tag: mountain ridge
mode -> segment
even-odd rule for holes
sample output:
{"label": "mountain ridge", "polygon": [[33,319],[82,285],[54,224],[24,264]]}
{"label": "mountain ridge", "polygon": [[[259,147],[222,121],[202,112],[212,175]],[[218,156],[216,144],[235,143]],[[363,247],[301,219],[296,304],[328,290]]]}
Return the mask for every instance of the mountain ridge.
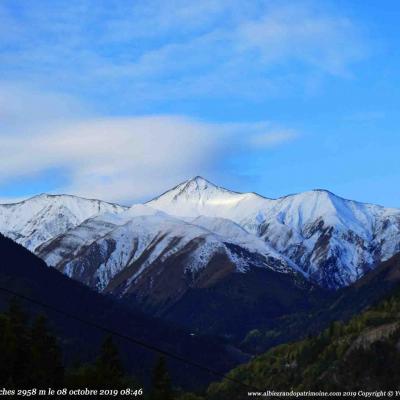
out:
{"label": "mountain ridge", "polygon": [[[400,248],[400,210],[344,199],[326,190],[320,189],[273,199],[265,198],[256,194],[231,192],[197,176],[192,180],[186,181],[146,204],[178,217],[194,217],[198,216],[219,217],[230,219],[254,235],[262,237],[276,250],[290,259],[302,269],[305,275],[309,275],[318,282],[333,288],[347,285],[353,282],[374,264],[389,258]],[[385,230],[389,224],[393,232],[389,233],[392,237],[388,240]]]}
{"label": "mountain ridge", "polygon": [[[92,235],[95,241],[101,239],[95,231],[106,231],[107,224],[118,226],[140,216],[151,221],[150,214],[157,214],[159,218],[178,222],[182,229],[182,237],[188,234],[183,231],[197,225],[221,237],[221,242],[229,242],[249,249],[255,254],[269,254],[287,264],[297,273],[323,286],[335,289],[353,283],[378,263],[387,259],[400,250],[400,210],[344,199],[325,189],[321,189],[270,199],[255,193],[241,193],[232,191],[216,185],[199,175],[181,183],[146,203],[125,207],[97,200],[84,199],[69,195],[40,195],[12,205],[0,206],[0,231],[39,254],[44,248],[53,249],[57,243],[63,242],[61,236],[82,225],[87,227],[87,235]],[[22,217],[13,230],[12,222],[19,217],[17,211],[13,214],[12,209],[21,209]],[[131,230],[125,233],[133,240],[141,235]],[[159,231],[161,237],[168,232]],[[145,226],[136,228],[145,231]],[[242,233],[238,233],[238,227],[242,229]]]}
{"label": "mountain ridge", "polygon": [[395,210],[400,209],[395,207],[388,207],[381,204],[372,203],[361,201],[351,199],[346,197],[340,196],[328,189],[322,188],[315,188],[299,192],[290,193],[282,196],[274,197],[269,197],[260,193],[252,191],[246,192],[236,191],[214,183],[200,175],[198,175],[181,182],[170,189],[166,190],[162,193],[144,202],[146,204],[151,202],[161,197],[169,192],[173,191],[179,187],[192,182],[196,182],[202,181],[215,188],[234,194],[243,195],[247,194],[252,195],[268,200],[278,200],[296,196],[307,193],[320,192],[324,192],[342,200],[367,205],[371,205],[387,209],[391,209]]}

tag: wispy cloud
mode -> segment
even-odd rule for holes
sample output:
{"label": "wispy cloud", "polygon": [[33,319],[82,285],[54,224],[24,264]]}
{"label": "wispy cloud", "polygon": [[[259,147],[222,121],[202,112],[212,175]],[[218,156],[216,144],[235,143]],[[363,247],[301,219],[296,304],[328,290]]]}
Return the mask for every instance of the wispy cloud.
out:
{"label": "wispy cloud", "polygon": [[[295,2],[260,1],[254,2],[205,0],[200,2],[151,0],[147,2],[126,1],[88,2],[83,1],[27,3],[21,1],[18,13],[7,3],[0,4],[0,37],[3,44],[0,48],[1,69],[11,78],[34,80],[43,85],[54,85],[77,91],[78,86],[90,93],[111,93],[132,101],[144,101],[156,98],[189,98],[193,96],[251,96],[253,86],[258,88],[258,98],[282,91],[282,86],[289,85],[286,76],[291,75],[290,85],[304,85],[304,77],[311,72],[329,75],[349,76],[353,65],[367,54],[365,42],[355,22],[331,9],[326,11],[320,2]],[[301,67],[292,69],[294,62]]]}
{"label": "wispy cloud", "polygon": [[271,7],[261,18],[244,22],[239,28],[239,45],[245,51],[253,49],[259,58],[259,62],[267,66],[285,62],[298,62],[333,75],[346,75],[350,72],[349,68],[355,62],[363,58],[366,54],[366,49],[357,26],[348,18],[325,12],[311,3],[307,6],[299,2],[281,7]]}

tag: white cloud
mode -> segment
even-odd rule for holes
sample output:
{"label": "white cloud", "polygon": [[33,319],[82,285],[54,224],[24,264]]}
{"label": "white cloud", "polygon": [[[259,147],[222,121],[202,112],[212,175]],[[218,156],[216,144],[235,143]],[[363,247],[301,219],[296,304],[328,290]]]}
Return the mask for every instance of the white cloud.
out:
{"label": "white cloud", "polygon": [[[242,123],[211,123],[182,116],[162,115],[111,117],[98,117],[83,107],[79,113],[71,112],[83,104],[74,102],[73,98],[53,93],[40,93],[31,88],[24,90],[22,84],[15,87],[0,85],[0,104],[5,105],[5,118],[0,120],[0,184],[9,184],[17,178],[40,179],[42,175],[50,172],[59,184],[53,191],[128,203],[153,196],[183,180],[199,174],[207,176],[220,173],[230,174],[226,163],[232,157],[245,151],[251,151],[256,141],[264,147],[289,138],[274,136],[270,123],[264,122]],[[266,131],[270,133],[268,138],[262,136]]]}
{"label": "white cloud", "polygon": [[153,194],[165,182],[169,184],[176,183],[176,179],[193,175],[207,165],[211,167],[220,143],[222,131],[219,127],[175,116],[148,116],[150,117],[89,119],[79,122],[75,122],[63,127],[58,126],[55,130],[45,131],[27,136],[22,134],[9,136],[2,135],[0,153],[0,180],[8,180],[13,177],[37,174],[48,169],[65,169],[71,181],[69,186],[57,189],[84,196],[104,198],[110,200],[128,200]]}

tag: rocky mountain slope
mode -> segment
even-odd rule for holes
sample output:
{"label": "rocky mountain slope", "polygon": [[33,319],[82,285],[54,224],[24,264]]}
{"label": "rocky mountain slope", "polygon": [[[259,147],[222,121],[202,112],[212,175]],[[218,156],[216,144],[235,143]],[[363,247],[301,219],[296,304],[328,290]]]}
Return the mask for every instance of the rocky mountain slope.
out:
{"label": "rocky mountain slope", "polygon": [[236,193],[216,186],[201,177],[197,177],[176,187],[146,204],[174,216],[195,218],[200,216],[224,218],[234,222],[251,234],[263,240],[279,253],[290,259],[302,272],[305,276],[326,287],[333,288],[343,287],[355,281],[376,264],[389,258],[400,250],[400,210],[387,208],[343,199],[327,191],[318,190],[292,195],[277,199],[268,199],[253,193]]}
{"label": "rocky mountain slope", "polygon": [[121,297],[134,294],[138,299],[154,305],[166,305],[174,303],[191,287],[208,287],[236,272],[244,273],[255,267],[266,268],[281,272],[292,273],[293,269],[292,263],[275,251],[266,243],[250,234],[229,220],[219,219],[198,219],[190,222],[170,216],[147,205],[135,205],[126,211],[116,214],[104,214],[88,220],[71,230],[45,243],[37,249],[37,254],[47,262],[70,277],[78,280],[102,292],[110,292]]}

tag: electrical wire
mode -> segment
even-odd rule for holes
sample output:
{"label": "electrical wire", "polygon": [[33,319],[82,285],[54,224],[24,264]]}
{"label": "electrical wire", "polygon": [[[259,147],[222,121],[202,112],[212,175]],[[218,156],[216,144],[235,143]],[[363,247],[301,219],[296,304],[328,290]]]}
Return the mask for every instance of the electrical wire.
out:
{"label": "electrical wire", "polygon": [[261,392],[265,391],[230,377],[223,373],[200,364],[196,362],[162,349],[132,337],[113,330],[109,328],[92,321],[90,321],[53,306],[34,299],[25,295],[16,292],[8,288],[0,287],[0,291],[4,292],[44,308],[51,310],[79,322],[103,331],[116,337],[119,337],[127,341],[157,353],[199,369],[244,387],[253,391]]}

